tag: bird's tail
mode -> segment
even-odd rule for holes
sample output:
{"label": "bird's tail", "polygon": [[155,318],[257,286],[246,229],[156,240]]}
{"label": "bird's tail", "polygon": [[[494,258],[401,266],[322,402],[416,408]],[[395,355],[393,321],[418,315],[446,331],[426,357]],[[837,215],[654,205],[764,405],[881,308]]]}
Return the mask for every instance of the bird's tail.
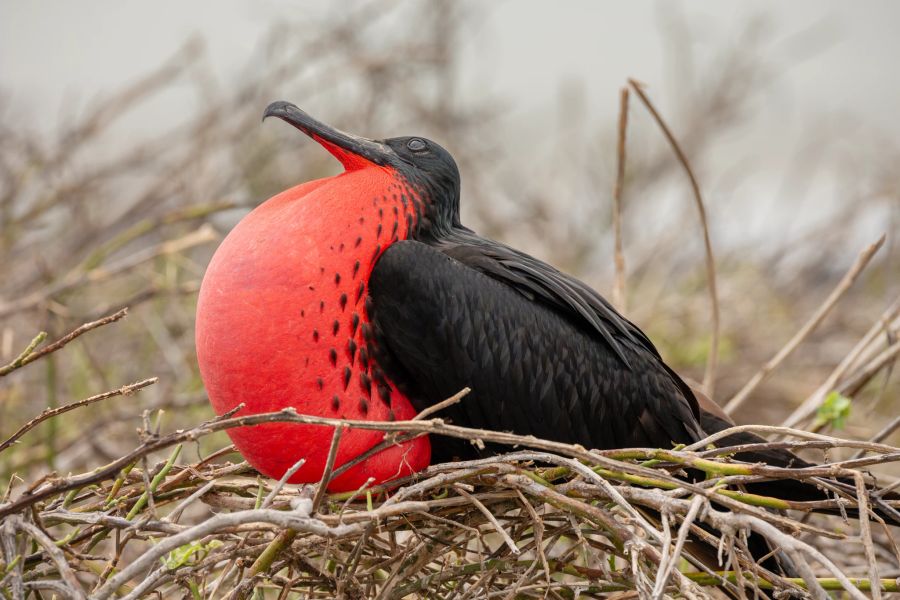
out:
{"label": "bird's tail", "polygon": [[[857,492],[855,481],[844,478],[824,478],[820,481],[821,486],[808,480],[788,479],[777,479],[746,484],[746,490],[751,493],[796,502],[826,501],[834,499],[834,492],[840,492],[846,497],[856,498]],[[737,453],[733,456],[737,460],[750,463],[765,463],[770,466],[786,468],[803,468],[816,466],[786,449],[771,448],[767,449]],[[893,492],[871,495],[870,510],[887,523],[900,526],[900,513],[884,501],[900,500],[900,494]],[[729,435],[716,444],[720,447],[767,443],[766,439],[749,432],[740,432]],[[707,433],[712,434],[732,427],[733,423],[724,419],[719,415],[703,411],[701,415],[701,425]],[[829,514],[845,514],[849,517],[860,518],[858,508],[850,506],[842,510],[838,508],[818,508],[813,511]]]}
{"label": "bird's tail", "polygon": [[[857,498],[856,481],[840,478],[825,478],[816,483],[809,480],[791,479],[776,479],[746,484],[745,489],[750,493],[796,502],[810,502],[834,499],[834,490],[846,497]],[[762,567],[786,577],[798,577],[798,572],[788,556],[772,547],[768,540],[756,533],[751,533],[747,540],[749,551]],[[786,449],[767,448],[754,451],[735,453],[734,458],[743,462],[760,463],[783,468],[802,468],[816,466]],[[690,386],[700,406],[700,422],[702,428],[708,435],[732,428],[735,424],[721,408],[700,392],[694,386]],[[900,500],[900,494],[894,492],[870,494],[869,509],[888,524],[900,526],[900,512],[883,501]],[[769,441],[750,432],[739,432],[727,436],[716,443],[718,447],[743,446],[749,444],[763,444]],[[853,518],[868,518],[869,514],[861,517],[858,508],[847,506],[843,511],[839,508],[815,508],[815,512],[843,515]]]}

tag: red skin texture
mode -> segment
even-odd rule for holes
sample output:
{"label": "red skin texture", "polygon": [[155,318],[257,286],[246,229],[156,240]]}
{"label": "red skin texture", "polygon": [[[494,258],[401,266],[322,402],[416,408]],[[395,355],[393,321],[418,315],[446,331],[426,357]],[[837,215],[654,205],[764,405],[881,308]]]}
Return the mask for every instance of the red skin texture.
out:
{"label": "red skin texture", "polygon": [[[313,181],[282,192],[256,208],[234,228],[217,250],[204,277],[197,306],[196,345],[201,374],[214,409],[219,415],[245,402],[238,416],[294,408],[301,414],[368,420],[411,419],[416,413],[410,402],[391,382],[391,406],[380,399],[374,382],[367,388],[365,380],[371,375],[373,361],[364,367],[358,357],[366,345],[362,331],[369,320],[364,307],[367,290],[360,295],[360,284],[366,284],[375,259],[393,241],[407,237],[406,212],[398,197],[407,190],[393,171],[323,144],[343,162],[348,171],[335,177]],[[334,428],[298,424],[274,423],[228,430],[229,435],[248,462],[265,475],[278,479],[302,457],[307,460],[290,480],[291,484],[321,480]],[[371,477],[380,483],[415,472],[430,464],[430,445],[426,436],[381,451],[330,482],[329,491],[357,490]],[[343,433],[335,462],[337,467],[383,441],[381,432],[350,429]],[[353,330],[354,315],[359,316],[358,326]]]}

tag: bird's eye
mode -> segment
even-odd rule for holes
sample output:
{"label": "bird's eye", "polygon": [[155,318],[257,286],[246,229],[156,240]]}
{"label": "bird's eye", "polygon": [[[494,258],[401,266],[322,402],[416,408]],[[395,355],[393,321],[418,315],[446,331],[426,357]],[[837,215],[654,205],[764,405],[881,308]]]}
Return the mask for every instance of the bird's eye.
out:
{"label": "bird's eye", "polygon": [[413,138],[408,141],[407,146],[408,149],[415,152],[419,152],[427,149],[427,144],[422,140],[418,138]]}

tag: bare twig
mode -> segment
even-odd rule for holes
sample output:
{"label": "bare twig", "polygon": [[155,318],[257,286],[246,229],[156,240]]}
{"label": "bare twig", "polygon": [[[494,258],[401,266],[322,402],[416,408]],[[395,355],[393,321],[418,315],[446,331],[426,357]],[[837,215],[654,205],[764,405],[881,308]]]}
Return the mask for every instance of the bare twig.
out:
{"label": "bare twig", "polygon": [[82,590],[77,578],[66,560],[65,555],[41,529],[36,526],[21,519],[16,519],[14,522],[15,527],[26,533],[39,544],[54,562],[62,579],[65,583],[70,597],[78,599],[86,598]]}
{"label": "bare twig", "polygon": [[621,311],[625,312],[627,308],[625,263],[622,244],[622,195],[625,179],[626,153],[626,144],[628,113],[629,91],[628,87],[623,87],[620,91],[620,103],[618,127],[617,160],[616,178],[613,193],[613,217],[615,277],[613,292],[613,304]]}
{"label": "bare twig", "polygon": [[291,477],[305,464],[307,458],[301,458],[292,465],[282,476],[276,483],[260,504],[260,508],[269,508],[274,501],[278,494],[283,488]]}
{"label": "bare twig", "polygon": [[835,389],[839,381],[852,366],[859,361],[864,360],[866,355],[874,350],[872,342],[882,333],[888,331],[892,322],[900,313],[900,297],[897,297],[894,301],[829,375],[819,388],[803,402],[801,406],[818,407],[830,391]]}
{"label": "bare twig", "polygon": [[321,479],[318,485],[310,510],[310,514],[314,514],[318,511],[332,477],[335,461],[344,427],[335,427],[326,461]]}
{"label": "bare twig", "polygon": [[704,391],[710,398],[714,398],[716,372],[717,368],[720,331],[720,312],[717,288],[715,260],[711,243],[705,208],[698,181],[691,168],[688,160],[673,134],[644,91],[641,83],[633,79],[629,79],[629,84],[641,100],[660,128],[683,167],[690,181],[698,214],[702,228],[706,260],[707,277],[710,297],[712,328],[709,352],[703,382]]}
{"label": "bare twig", "polygon": [[124,308],[113,314],[89,323],[84,324],[58,340],[44,347],[37,350],[30,346],[31,350],[26,354],[18,358],[10,364],[0,368],[0,376],[5,376],[11,372],[60,349],[70,342],[87,332],[97,328],[119,320],[127,315],[127,308]]}
{"label": "bare twig", "polygon": [[42,331],[36,335],[26,347],[12,362],[0,369],[0,375],[5,374],[22,366],[27,358],[32,355],[36,347],[46,339],[48,333]]}
{"label": "bare twig", "polygon": [[870,442],[879,443],[884,440],[900,427],[900,416],[896,416],[886,425],[873,436],[869,440]]}
{"label": "bare twig", "polygon": [[0,443],[0,452],[4,451],[26,433],[41,423],[51,418],[78,408],[86,406],[102,400],[118,396],[128,396],[139,390],[156,383],[159,378],[153,377],[106,392],[53,409],[47,409],[38,416],[26,423],[7,439]]}
{"label": "bare twig", "polygon": [[705,438],[683,448],[683,451],[694,451],[715,443],[734,434],[749,432],[761,434],[771,434],[824,442],[831,447],[842,447],[862,449],[871,452],[887,454],[897,452],[896,448],[888,445],[871,442],[838,438],[833,436],[780,426],[758,425],[739,425],[711,434]]}
{"label": "bare twig", "polygon": [[[167,539],[154,546],[107,581],[93,596],[96,600],[105,600],[111,597],[119,587],[147,569],[163,556],[181,546],[223,529],[251,523],[267,523],[286,529],[308,532],[327,538],[341,538],[361,532],[363,524],[338,525],[330,527],[316,519],[285,512],[268,509],[259,509],[218,515]],[[406,511],[428,511],[428,504],[421,502],[408,502],[401,505],[395,505],[387,511],[372,511],[372,520],[381,519],[386,512],[394,513]]]}
{"label": "bare twig", "polygon": [[868,516],[869,512],[868,505],[868,492],[865,483],[861,474],[857,473],[854,478],[856,487],[858,506],[861,517],[860,522],[860,536],[862,540],[868,565],[868,572],[872,587],[872,597],[876,600],[880,600],[881,594],[876,558]]}
{"label": "bare twig", "polygon": [[457,485],[456,490],[459,494],[471,501],[488,520],[514,555],[519,555],[521,551],[507,532],[500,524],[495,516],[475,497],[468,492]]}
{"label": "bare twig", "polygon": [[876,374],[887,366],[895,361],[897,356],[900,355],[900,340],[887,347],[879,354],[875,357],[850,379],[838,388],[843,393],[851,395],[856,393]]}
{"label": "bare twig", "polygon": [[[733,412],[745,401],[756,388],[762,382],[808,337],[824,319],[834,307],[843,295],[852,285],[884,242],[886,236],[882,235],[876,242],[863,249],[850,269],[823,303],[793,337],[768,361],[758,371],[725,406],[726,412]],[[815,410],[818,404],[814,405],[804,403],[785,421],[784,425],[790,427],[797,424],[810,409]]]}
{"label": "bare twig", "polygon": [[[680,528],[674,548],[668,556],[664,555],[666,559],[660,565],[653,591],[652,598],[657,599],[662,598],[665,589],[671,576],[673,568],[677,565],[692,525],[703,505],[702,497],[695,496]],[[665,548],[668,549],[668,543]]]}
{"label": "bare twig", "polygon": [[426,408],[419,412],[412,420],[423,420],[432,415],[448,407],[458,403],[472,391],[469,387],[465,387],[454,395],[444,400]]}

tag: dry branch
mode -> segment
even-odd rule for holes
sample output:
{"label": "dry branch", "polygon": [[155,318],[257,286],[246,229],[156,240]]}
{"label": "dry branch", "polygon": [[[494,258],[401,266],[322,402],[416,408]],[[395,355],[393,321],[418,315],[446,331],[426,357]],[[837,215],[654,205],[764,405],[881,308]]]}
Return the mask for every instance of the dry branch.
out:
{"label": "dry branch", "polygon": [[154,377],[131,384],[78,401],[53,409],[48,409],[22,426],[8,438],[0,443],[0,452],[2,452],[29,431],[46,420],[64,413],[113,397],[130,395],[139,390],[156,383],[159,379]]}
{"label": "dry branch", "polygon": [[703,387],[705,392],[710,398],[714,398],[716,373],[718,360],[720,329],[720,312],[716,278],[715,258],[713,253],[705,207],[702,197],[698,181],[684,152],[673,134],[643,89],[642,84],[630,78],[628,83],[638,96],[658,125],[671,146],[673,151],[684,169],[690,181],[696,206],[702,229],[706,261],[707,278],[709,291],[712,328],[710,340],[710,346],[703,381]]}
{"label": "dry branch", "polygon": [[[768,361],[762,367],[726,405],[725,410],[730,413],[736,411],[756,388],[761,383],[808,337],[825,318],[843,295],[853,284],[885,241],[886,236],[882,235],[876,242],[863,249],[850,269],[831,293],[810,318],[790,340]],[[783,424],[788,427],[792,427],[816,409],[821,399],[815,396],[797,408],[794,412]]]}
{"label": "dry branch", "polygon": [[67,344],[87,332],[119,320],[127,316],[127,308],[123,308],[112,315],[84,324],[58,340],[40,349],[36,349],[37,341],[43,337],[39,335],[16,360],[0,369],[0,377],[7,375],[13,371],[50,354],[62,348]]}
{"label": "dry branch", "polygon": [[627,312],[626,301],[626,277],[622,238],[622,195],[625,181],[626,149],[629,91],[628,87],[623,87],[620,91],[620,101],[617,144],[617,162],[616,175],[613,193],[613,210],[612,217],[613,223],[615,279],[613,289],[613,303],[621,312]]}
{"label": "dry branch", "polygon": [[[92,539],[105,539],[110,530],[127,532],[123,542],[133,549],[133,559],[97,586],[90,597],[109,598],[117,592],[132,599],[156,590],[170,593],[184,581],[226,582],[241,574],[236,557],[255,562],[232,591],[242,595],[271,582],[326,598],[338,588],[347,591],[433,595],[457,584],[477,595],[506,596],[513,587],[519,595],[579,589],[589,597],[632,588],[657,597],[677,591],[686,597],[705,598],[704,585],[797,589],[798,583],[818,596],[837,585],[853,597],[861,597],[857,586],[890,590],[894,584],[878,577],[875,530],[862,526],[859,554],[868,566],[863,582],[846,574],[807,541],[796,540],[785,532],[804,531],[819,537],[827,531],[743,503],[721,493],[734,473],[744,473],[741,483],[775,477],[812,480],[819,475],[851,473],[859,482],[854,500],[865,515],[872,491],[848,465],[785,469],[707,458],[691,450],[633,449],[598,451],[506,433],[460,428],[437,419],[399,422],[340,421],[282,411],[253,417],[221,418],[147,441],[128,457],[131,465],[149,453],[231,427],[276,420],[333,426],[338,433],[346,426],[382,430],[431,432],[544,449],[434,466],[391,489],[380,486],[366,496],[322,495],[315,516],[299,502],[306,490],[234,475],[242,470],[205,461],[192,465],[172,465],[173,452],[150,482],[157,511],[170,511],[171,518],[155,519],[145,502],[147,474],[106,467],[93,473],[48,482],[0,507],[7,523],[37,518],[46,537],[36,540],[42,550],[24,559],[30,570],[41,564],[41,552],[62,548],[50,561],[66,560],[59,568],[86,576],[87,563],[75,558]],[[686,541],[700,521],[719,530],[730,550],[719,568],[732,571],[715,580],[704,566],[698,574],[674,568],[680,558],[691,557]],[[803,576],[800,580],[760,570],[738,539],[747,527],[764,536],[792,557]],[[836,447],[865,447],[899,463],[900,450],[883,444],[848,441],[819,434],[791,432]],[[194,525],[175,525],[189,504],[202,500],[221,507],[223,497],[236,502],[234,511],[194,517]],[[670,476],[669,469],[677,464],[703,469],[713,478],[714,487],[686,483]],[[103,507],[113,488],[126,518],[83,511],[93,505]],[[553,549],[563,531],[575,544],[562,552]],[[409,535],[417,549],[393,544],[398,534]],[[613,554],[624,562],[597,570]],[[661,522],[645,517],[647,509],[667,516]],[[338,566],[353,574],[352,580],[340,580]],[[386,570],[396,574],[382,581],[374,574]],[[586,563],[576,558],[579,553],[594,557]]]}

